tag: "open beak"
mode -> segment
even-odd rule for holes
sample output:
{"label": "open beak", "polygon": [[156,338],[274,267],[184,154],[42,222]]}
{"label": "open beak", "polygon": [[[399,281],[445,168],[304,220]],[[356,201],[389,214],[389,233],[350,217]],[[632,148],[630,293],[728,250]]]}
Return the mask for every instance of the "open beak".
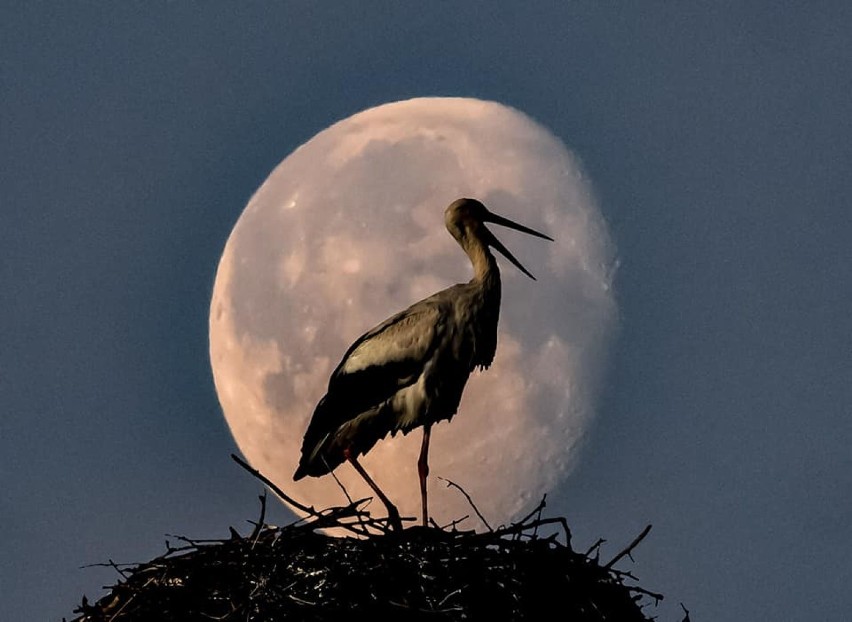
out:
{"label": "open beak", "polygon": [[[553,238],[530,228],[519,224],[504,217],[488,212],[487,216],[482,220],[509,228],[553,242]],[[490,234],[489,244],[497,250],[520,270],[530,278],[536,280],[534,276],[529,272],[493,234]]]}

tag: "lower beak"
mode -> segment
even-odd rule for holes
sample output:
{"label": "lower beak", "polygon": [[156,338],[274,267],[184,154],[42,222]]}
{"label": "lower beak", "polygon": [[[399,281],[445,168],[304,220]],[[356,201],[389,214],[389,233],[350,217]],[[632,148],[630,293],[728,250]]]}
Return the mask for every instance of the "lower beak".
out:
{"label": "lower beak", "polygon": [[[488,216],[483,220],[490,222],[544,239],[554,241],[551,237],[525,226],[498,215],[489,212]],[[534,276],[529,272],[493,234],[489,230],[489,244],[497,250],[520,270],[531,279],[536,280]]]}

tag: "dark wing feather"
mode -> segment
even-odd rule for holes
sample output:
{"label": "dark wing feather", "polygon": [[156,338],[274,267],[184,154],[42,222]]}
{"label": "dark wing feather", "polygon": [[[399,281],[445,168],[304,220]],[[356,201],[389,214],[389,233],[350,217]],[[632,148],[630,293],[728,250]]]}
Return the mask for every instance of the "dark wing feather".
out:
{"label": "dark wing feather", "polygon": [[[327,392],[316,408],[303,441],[301,462],[295,479],[307,474],[316,475],[327,473],[343,460],[342,455],[323,455],[322,449],[341,426],[369,410],[380,406],[398,391],[416,381],[426,360],[430,357],[436,346],[440,319],[440,307],[433,297],[420,302],[392,317],[366,333],[352,344],[331,376]],[[382,422],[377,418],[370,430],[370,436],[383,437],[391,428],[392,422],[387,422],[386,429],[376,429]],[[319,457],[324,461],[320,464],[314,464]]]}

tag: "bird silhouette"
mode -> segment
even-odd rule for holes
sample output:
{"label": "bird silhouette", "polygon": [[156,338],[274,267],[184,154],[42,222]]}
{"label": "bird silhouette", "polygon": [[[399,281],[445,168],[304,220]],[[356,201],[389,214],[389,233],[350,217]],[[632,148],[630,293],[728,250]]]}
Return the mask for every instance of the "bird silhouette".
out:
{"label": "bird silhouette", "polygon": [[476,368],[487,369],[495,357],[501,296],[501,281],[497,263],[490,249],[494,248],[531,279],[535,279],[490,231],[484,223],[493,223],[552,241],[549,236],[492,213],[480,201],[462,197],[445,209],[445,226],[468,256],[475,274],[469,282],[454,285],[416,303],[365,333],[351,345],[330,377],[327,393],[318,403],[305,433],[300,461],[293,480],[327,474],[347,460],[375,492],[387,508],[390,524],[395,529],[403,528],[399,512],[357,460],[388,434],[406,433],[421,425],[424,430],[418,465],[423,525],[428,523],[427,494],[428,454],[432,424],[455,416],[470,373]]}

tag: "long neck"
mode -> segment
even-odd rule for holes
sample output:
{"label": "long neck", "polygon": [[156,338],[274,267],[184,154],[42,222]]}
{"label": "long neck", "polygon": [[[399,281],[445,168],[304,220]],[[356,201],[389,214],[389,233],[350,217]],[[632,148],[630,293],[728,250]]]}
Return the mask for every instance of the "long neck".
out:
{"label": "long neck", "polygon": [[499,269],[495,258],[486,244],[482,243],[478,238],[472,238],[463,247],[470,259],[474,270],[474,278],[469,282],[477,292],[476,298],[482,324],[480,329],[492,334],[496,337],[497,324],[499,316],[501,293],[501,282]]}
{"label": "long neck", "polygon": [[497,338],[497,328],[500,310],[501,288],[500,273],[495,259],[487,245],[475,238],[462,245],[469,257],[474,269],[474,277],[468,284],[470,295],[468,301],[472,314],[476,319],[472,327],[476,337],[473,344],[474,351],[471,369],[477,365],[483,368],[489,367],[495,355]]}
{"label": "long neck", "polygon": [[462,245],[472,264],[474,271],[474,280],[480,282],[487,287],[496,283],[499,288],[500,277],[496,260],[493,255],[485,244],[477,238],[472,238]]}

